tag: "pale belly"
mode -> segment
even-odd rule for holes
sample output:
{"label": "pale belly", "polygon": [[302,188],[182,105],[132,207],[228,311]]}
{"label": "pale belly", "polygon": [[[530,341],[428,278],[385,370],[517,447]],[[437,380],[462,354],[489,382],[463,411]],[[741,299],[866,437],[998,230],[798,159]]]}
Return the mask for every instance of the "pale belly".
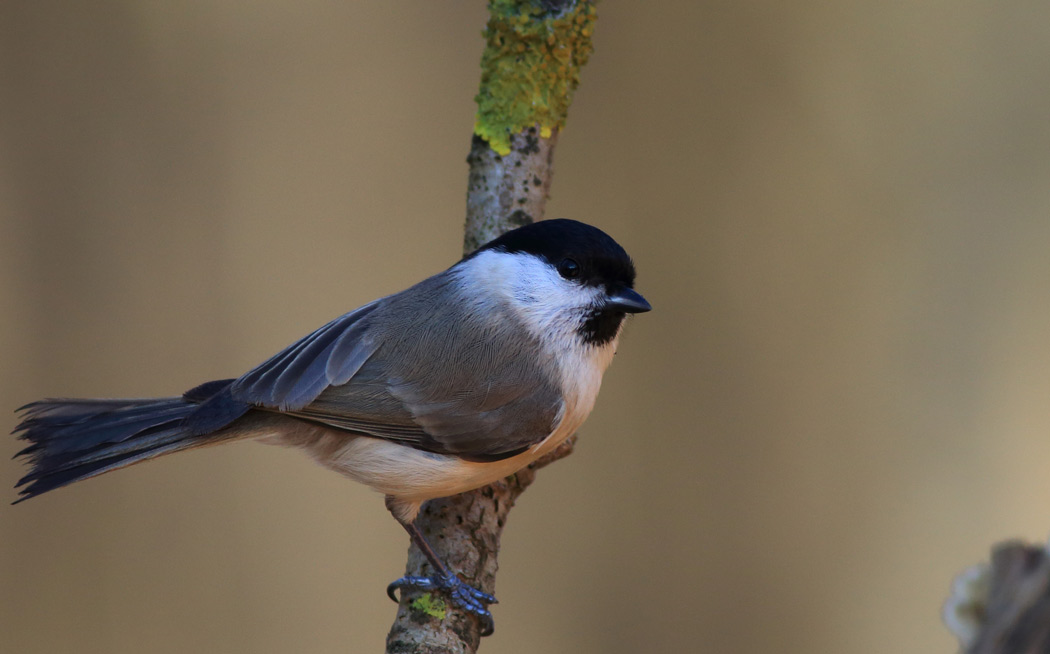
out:
{"label": "pale belly", "polygon": [[557,428],[544,440],[522,453],[500,461],[488,462],[470,462],[456,456],[428,452],[379,438],[352,435],[338,429],[299,423],[295,429],[261,439],[265,442],[303,449],[320,464],[394,499],[391,509],[404,523],[413,520],[422,502],[431,499],[450,496],[478,488],[513,474],[554,449],[579,428],[592,409],[600,386],[602,374],[611,357],[613,348],[609,348],[597,361],[581,358],[566,376],[571,382],[564,387],[567,410]]}
{"label": "pale belly", "polygon": [[548,438],[525,452],[503,460],[491,462],[471,462],[452,455],[432,453],[378,438],[366,437],[347,437],[346,432],[328,432],[306,448],[319,463],[378,491],[408,503],[420,503],[429,499],[448,496],[474,489],[511,475],[555,448],[577,429],[582,420],[564,421]]}

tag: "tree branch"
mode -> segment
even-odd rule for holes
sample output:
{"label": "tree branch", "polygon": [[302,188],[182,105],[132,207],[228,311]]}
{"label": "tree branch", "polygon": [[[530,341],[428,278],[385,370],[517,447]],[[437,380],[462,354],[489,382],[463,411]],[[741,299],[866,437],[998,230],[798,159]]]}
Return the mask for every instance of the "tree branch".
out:
{"label": "tree branch", "polygon": [[981,564],[968,569],[955,580],[951,597],[944,608],[945,622],[960,640],[961,650],[967,654],[1009,654],[1050,652],[1050,556],[1046,546],[1032,546],[1013,541],[997,545],[993,550],[990,564]]}
{"label": "tree branch", "polygon": [[464,237],[464,254],[469,253],[508,230],[543,219],[551,182],[553,156],[558,134],[553,131],[549,139],[538,137],[536,127],[532,127],[513,138],[511,152],[503,157],[493,151],[482,137],[474,136],[468,160],[470,167],[468,185],[466,226]]}
{"label": "tree branch", "polygon": [[[465,254],[504,232],[543,218],[551,182],[554,149],[582,69],[591,52],[591,35],[597,15],[591,0],[489,0],[490,20],[487,26],[475,130],[470,153],[464,250]],[[500,538],[508,514],[519,496],[534,480],[536,470],[572,452],[574,438],[569,439],[553,452],[507,479],[474,491],[425,503],[416,522],[438,555],[472,587],[493,594]],[[480,642],[478,621],[449,603],[411,592],[402,594],[397,615],[387,639],[387,653],[474,654]],[[415,546],[410,546],[405,574],[423,577],[431,572],[424,556]]]}

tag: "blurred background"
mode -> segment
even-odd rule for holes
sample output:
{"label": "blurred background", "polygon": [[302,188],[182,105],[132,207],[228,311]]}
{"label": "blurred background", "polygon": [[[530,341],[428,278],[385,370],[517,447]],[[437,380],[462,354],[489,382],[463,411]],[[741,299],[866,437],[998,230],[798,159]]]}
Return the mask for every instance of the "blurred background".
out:
{"label": "blurred background", "polygon": [[[951,652],[956,645],[938,619],[952,577],[1006,537],[1044,540],[1050,524],[1050,4],[1030,2],[608,2],[601,3],[594,53],[560,143],[548,216],[581,218],[610,232],[637,259],[640,289],[656,309],[632,322],[575,454],[545,470],[511,515],[502,550],[496,635],[482,644],[486,653],[774,652]],[[56,1],[0,3],[0,433],[14,426],[13,408],[43,396],[172,396],[204,380],[237,375],[336,315],[441,270],[459,257],[484,2],[207,0],[91,3]],[[13,653],[380,652],[395,610],[383,588],[403,571],[407,539],[376,495],[288,451],[243,442],[167,458],[71,487],[16,507],[0,505],[0,651]],[[10,489],[24,471],[12,437],[0,446],[0,486]]]}

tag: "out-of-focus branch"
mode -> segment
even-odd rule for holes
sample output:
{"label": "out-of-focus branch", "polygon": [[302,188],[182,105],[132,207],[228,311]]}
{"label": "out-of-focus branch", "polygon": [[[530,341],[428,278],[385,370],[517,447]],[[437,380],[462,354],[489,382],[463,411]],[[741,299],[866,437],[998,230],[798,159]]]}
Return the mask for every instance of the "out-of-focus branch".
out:
{"label": "out-of-focus branch", "polygon": [[[470,153],[464,252],[469,252],[506,231],[543,218],[552,178],[553,151],[579,79],[579,71],[589,58],[596,11],[591,0],[489,0],[490,20],[487,26],[475,130]],[[537,462],[502,481],[474,491],[425,503],[416,522],[439,556],[471,586],[493,594],[501,532],[517,497],[532,483],[537,469],[572,452],[573,438]],[[398,613],[387,639],[387,653],[473,654],[480,643],[479,622],[442,599],[409,592],[402,595]],[[428,575],[431,571],[424,555],[411,545],[406,570],[407,575]]]}
{"label": "out-of-focus branch", "polygon": [[944,612],[945,622],[960,640],[960,650],[966,654],[1032,654],[1050,652],[1050,555],[1045,545],[1031,546],[1018,542],[1005,542],[993,548],[990,564],[982,564],[969,569],[957,578]]}

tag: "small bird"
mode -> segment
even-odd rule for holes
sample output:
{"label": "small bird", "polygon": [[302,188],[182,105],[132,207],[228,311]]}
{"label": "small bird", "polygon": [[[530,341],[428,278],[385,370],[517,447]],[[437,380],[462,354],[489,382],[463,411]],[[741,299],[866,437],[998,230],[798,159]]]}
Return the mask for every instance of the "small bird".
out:
{"label": "small bird", "polygon": [[443,271],[403,291],[372,302],[331,321],[238,378],[206,382],[176,397],[145,399],[46,399],[23,406],[15,434],[30,444],[20,452],[33,467],[18,483],[20,502],[68,484],[169,453],[246,438],[300,449],[323,465],[386,495],[386,506],[426,556],[436,573],[431,577],[403,577],[390,584],[387,595],[409,588],[441,591],[481,621],[482,636],[493,633],[493,621],[487,606],[496,599],[464,583],[438,558],[414,523],[422,502],[475,489],[512,474],[555,448],[578,429],[594,406],[603,374],[614,354],[626,315],[650,311],[650,304],[633,289],[636,269],[623,248],[601,230],[577,221],[560,219],[533,223],[505,233]]}

